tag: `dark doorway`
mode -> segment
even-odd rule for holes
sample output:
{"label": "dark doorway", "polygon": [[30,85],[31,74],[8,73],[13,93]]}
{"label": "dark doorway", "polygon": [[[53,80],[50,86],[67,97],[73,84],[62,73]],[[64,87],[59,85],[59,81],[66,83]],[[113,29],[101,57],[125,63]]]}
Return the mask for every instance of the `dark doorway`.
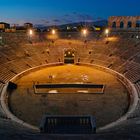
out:
{"label": "dark doorway", "polygon": [[116,28],[116,22],[113,22],[112,24],[112,28]]}
{"label": "dark doorway", "polygon": [[120,28],[124,28],[124,22],[122,20],[120,23]]}
{"label": "dark doorway", "polygon": [[136,28],[140,28],[140,20],[139,20],[137,21],[136,22]]}
{"label": "dark doorway", "polygon": [[132,28],[132,22],[130,21],[128,21],[127,28]]}

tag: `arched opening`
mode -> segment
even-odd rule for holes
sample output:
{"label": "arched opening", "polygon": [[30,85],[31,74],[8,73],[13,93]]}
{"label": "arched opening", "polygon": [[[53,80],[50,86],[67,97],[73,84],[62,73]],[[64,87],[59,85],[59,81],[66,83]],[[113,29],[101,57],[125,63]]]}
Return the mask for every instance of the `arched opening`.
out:
{"label": "arched opening", "polygon": [[120,28],[124,28],[124,22],[122,20],[120,23]]}
{"label": "arched opening", "polygon": [[112,24],[112,28],[116,28],[116,22],[113,22]]}
{"label": "arched opening", "polygon": [[132,26],[132,22],[130,21],[128,21],[127,28],[131,28]]}
{"label": "arched opening", "polygon": [[74,62],[75,54],[74,50],[68,49],[70,50],[66,50],[64,53],[64,63],[69,64],[73,64]]}
{"label": "arched opening", "polygon": [[140,28],[140,20],[139,20],[137,21],[136,22],[136,28]]}

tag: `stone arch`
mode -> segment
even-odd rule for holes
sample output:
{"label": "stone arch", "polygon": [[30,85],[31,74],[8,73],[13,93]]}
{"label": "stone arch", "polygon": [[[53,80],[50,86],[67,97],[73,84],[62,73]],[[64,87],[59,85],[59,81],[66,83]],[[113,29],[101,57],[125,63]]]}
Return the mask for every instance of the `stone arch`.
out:
{"label": "stone arch", "polygon": [[120,23],[120,28],[124,28],[124,22],[122,20]]}
{"label": "stone arch", "polygon": [[140,20],[137,20],[136,23],[136,28],[140,28]]}
{"label": "stone arch", "polygon": [[64,63],[74,63],[75,57],[75,50],[73,49],[65,49],[64,52]]}
{"label": "stone arch", "polygon": [[112,28],[116,28],[116,23],[115,20],[112,24]]}
{"label": "stone arch", "polygon": [[132,21],[128,21],[127,24],[127,28],[132,28]]}

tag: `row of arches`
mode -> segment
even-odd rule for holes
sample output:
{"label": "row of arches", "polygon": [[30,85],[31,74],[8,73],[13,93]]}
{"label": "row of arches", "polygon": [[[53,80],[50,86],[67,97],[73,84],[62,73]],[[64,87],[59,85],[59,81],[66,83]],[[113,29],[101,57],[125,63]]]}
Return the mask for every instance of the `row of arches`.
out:
{"label": "row of arches", "polygon": [[[122,20],[119,25],[119,28],[123,28],[127,27],[128,28],[132,28],[133,24],[132,21],[128,21],[127,23],[124,23]],[[135,28],[140,28],[140,20],[138,21],[136,21]],[[112,24],[112,28],[117,28],[117,22],[114,21]],[[125,24],[126,24],[126,25],[125,26]]]}

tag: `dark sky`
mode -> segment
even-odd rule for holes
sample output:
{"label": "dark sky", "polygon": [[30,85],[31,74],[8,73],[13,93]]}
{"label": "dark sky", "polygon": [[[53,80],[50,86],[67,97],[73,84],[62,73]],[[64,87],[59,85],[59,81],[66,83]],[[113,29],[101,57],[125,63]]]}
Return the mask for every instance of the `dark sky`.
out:
{"label": "dark sky", "polygon": [[32,22],[36,24],[60,24],[66,22],[72,22],[83,20],[87,20],[106,19],[110,16],[117,15],[140,15],[140,0],[0,0],[0,21],[3,21],[13,23],[22,24],[27,21]]}

